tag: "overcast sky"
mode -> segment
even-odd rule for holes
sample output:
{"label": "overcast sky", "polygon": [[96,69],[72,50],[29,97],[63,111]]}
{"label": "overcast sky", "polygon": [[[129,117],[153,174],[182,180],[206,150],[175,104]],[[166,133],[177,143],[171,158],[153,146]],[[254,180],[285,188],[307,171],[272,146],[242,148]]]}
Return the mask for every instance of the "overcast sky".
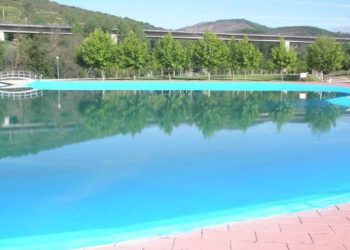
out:
{"label": "overcast sky", "polygon": [[248,20],[272,27],[302,25],[309,25],[324,28],[331,30],[350,29],[350,0],[178,0],[174,1],[164,0],[55,0],[57,2],[68,5],[80,7],[91,10],[99,11],[123,17],[127,17],[146,22],[169,29],[175,29],[205,21],[214,21],[220,19],[229,19],[244,18]]}

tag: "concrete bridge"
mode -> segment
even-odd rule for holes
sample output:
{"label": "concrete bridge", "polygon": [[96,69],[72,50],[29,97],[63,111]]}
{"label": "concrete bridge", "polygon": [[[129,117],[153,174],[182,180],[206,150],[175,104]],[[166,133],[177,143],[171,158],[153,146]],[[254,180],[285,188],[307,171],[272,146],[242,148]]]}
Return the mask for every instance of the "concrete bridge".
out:
{"label": "concrete bridge", "polygon": [[[253,34],[231,33],[216,33],[217,37],[221,39],[226,41],[231,40],[233,36],[236,40],[241,40],[247,37],[249,41],[254,42],[271,42],[275,43],[279,42],[281,38],[284,38],[288,46],[292,43],[297,44],[311,44],[316,42],[317,37],[309,36],[299,36],[277,35]],[[188,40],[197,40],[203,38],[204,32],[186,32],[178,31],[156,30],[145,30],[146,37],[150,39],[157,39],[161,38],[166,34],[170,33],[175,39]],[[335,38],[337,42],[342,43],[350,43],[350,38]]]}
{"label": "concrete bridge", "polygon": [[[5,33],[18,34],[51,34],[68,35],[72,35],[72,28],[68,26],[39,25],[24,24],[0,24],[0,41],[4,41],[6,38]],[[272,35],[254,34],[228,33],[215,33],[219,38],[223,40],[229,40],[234,36],[237,40],[241,40],[247,37],[249,41],[256,42],[272,42],[274,43],[279,42],[280,38],[284,38],[288,47],[290,43],[299,44],[308,44],[315,43],[317,37],[305,36]],[[170,33],[175,39],[190,40],[195,40],[202,39],[204,34],[203,32],[189,32],[162,30],[144,30],[145,34],[147,38],[152,39],[157,39],[162,38],[165,34]],[[350,43],[350,38],[336,38],[337,41],[341,43]],[[112,38],[117,42],[117,36],[113,31]]]}
{"label": "concrete bridge", "polygon": [[20,24],[0,24],[0,41],[4,41],[6,38],[5,34],[9,33],[14,34],[51,34],[68,35],[72,35],[72,28],[68,26],[64,26],[42,25]]}

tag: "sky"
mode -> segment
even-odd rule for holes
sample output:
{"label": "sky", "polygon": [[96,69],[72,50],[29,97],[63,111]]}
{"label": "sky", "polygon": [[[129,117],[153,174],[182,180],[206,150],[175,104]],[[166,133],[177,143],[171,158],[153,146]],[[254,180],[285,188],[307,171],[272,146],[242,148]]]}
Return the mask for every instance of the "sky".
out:
{"label": "sky", "polygon": [[244,18],[248,20],[272,27],[303,25],[315,26],[335,31],[350,31],[350,0],[178,0],[174,1],[160,0],[55,0],[56,2],[64,4],[107,13],[118,16],[132,18],[140,21],[147,22],[153,25],[169,29],[176,29],[202,22],[224,19],[229,19]]}

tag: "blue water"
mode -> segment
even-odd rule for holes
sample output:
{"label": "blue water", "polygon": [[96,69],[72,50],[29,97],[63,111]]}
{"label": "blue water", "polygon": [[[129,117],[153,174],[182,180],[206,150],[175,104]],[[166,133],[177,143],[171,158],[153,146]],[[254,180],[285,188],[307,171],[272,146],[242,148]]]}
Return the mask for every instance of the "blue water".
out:
{"label": "blue water", "polygon": [[[308,102],[299,100],[297,95],[289,94],[284,101],[293,107],[295,113],[305,112],[305,121],[297,116],[284,123],[283,127],[276,129],[276,124],[262,115],[254,119],[250,119],[257,104],[261,114],[275,111],[275,103],[281,103],[281,94],[240,93],[225,95],[214,94],[210,97],[198,94],[191,97],[183,94],[173,95],[150,94],[126,95],[112,92],[101,97],[99,93],[60,93],[62,108],[57,110],[57,97],[55,92],[48,92],[43,98],[28,102],[24,101],[17,107],[13,102],[8,104],[7,115],[16,115],[18,124],[43,123],[49,124],[44,130],[15,131],[7,136],[5,129],[0,136],[2,152],[0,159],[0,249],[70,249],[150,236],[190,230],[200,227],[235,221],[257,218],[327,206],[350,201],[348,150],[350,146],[350,118],[337,106],[333,106],[316,98]],[[145,109],[139,113],[135,109],[136,104]],[[247,119],[251,122],[246,126],[238,126]],[[169,121],[173,126],[170,133],[167,129]],[[323,116],[326,111],[337,115]],[[204,131],[213,130],[209,137]],[[68,122],[76,127],[63,126]],[[58,124],[54,130],[52,124]],[[46,138],[55,135],[52,140]]]}
{"label": "blue water", "polygon": [[346,96],[347,97],[340,97],[328,100],[328,102],[329,102],[333,104],[346,107],[350,107],[350,97]]}
{"label": "blue water", "polygon": [[341,87],[330,84],[329,85],[319,84],[311,84],[309,85],[301,83],[295,83],[291,84],[280,82],[282,83],[260,82],[215,82],[213,81],[209,82],[201,81],[197,82],[181,81],[168,82],[159,81],[153,82],[155,81],[71,81],[43,80],[41,81],[37,81],[30,83],[29,87],[42,90],[120,90],[131,91],[135,90],[156,91],[168,90],[209,91],[207,90],[216,91],[304,91],[315,92],[322,91],[350,93],[350,88]]}

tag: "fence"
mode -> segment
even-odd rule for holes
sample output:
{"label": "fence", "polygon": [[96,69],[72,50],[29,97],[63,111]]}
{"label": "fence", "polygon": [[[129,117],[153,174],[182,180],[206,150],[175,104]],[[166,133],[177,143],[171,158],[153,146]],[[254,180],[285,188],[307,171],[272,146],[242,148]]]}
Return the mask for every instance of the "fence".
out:
{"label": "fence", "polygon": [[42,75],[40,74],[36,74],[32,72],[24,71],[9,71],[5,72],[0,72],[0,79],[9,79],[14,78],[38,80],[42,79]]}

